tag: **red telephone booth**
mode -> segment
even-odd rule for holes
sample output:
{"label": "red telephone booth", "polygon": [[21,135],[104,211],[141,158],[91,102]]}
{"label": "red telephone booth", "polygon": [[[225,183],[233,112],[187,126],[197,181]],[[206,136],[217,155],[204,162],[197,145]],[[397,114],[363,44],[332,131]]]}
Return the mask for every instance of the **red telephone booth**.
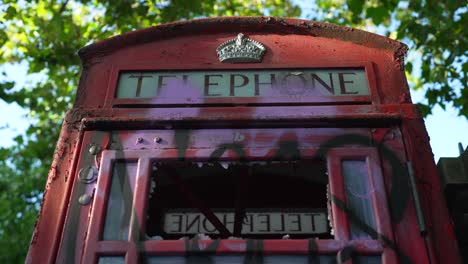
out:
{"label": "red telephone booth", "polygon": [[141,30],[114,37],[83,48],[79,53],[83,68],[74,108],[67,113],[47,183],[44,199],[27,258],[28,263],[412,263],[461,263],[454,233],[442,193],[422,117],[411,101],[403,68],[406,45],[393,40],[356,29],[303,20],[260,17],[206,19],[168,24]]}

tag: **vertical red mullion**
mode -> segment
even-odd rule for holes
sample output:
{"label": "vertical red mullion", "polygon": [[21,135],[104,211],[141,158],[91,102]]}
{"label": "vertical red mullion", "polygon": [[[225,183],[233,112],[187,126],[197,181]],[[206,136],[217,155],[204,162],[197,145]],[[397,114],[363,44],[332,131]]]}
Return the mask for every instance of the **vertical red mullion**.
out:
{"label": "vertical red mullion", "polygon": [[[372,200],[377,230],[386,237],[392,241],[394,241],[393,234],[391,228],[391,220],[387,205],[386,192],[385,186],[383,180],[382,170],[380,169],[379,162],[378,153],[375,149],[371,149],[368,153],[367,159],[369,171],[369,182],[371,187],[374,191],[373,193]],[[395,263],[397,262],[397,258],[396,254],[392,248],[388,247],[384,247],[384,251],[382,255],[382,263],[386,264]]]}
{"label": "vertical red mullion", "polygon": [[97,255],[96,250],[103,230],[105,217],[107,200],[110,192],[110,190],[113,168],[113,164],[115,157],[115,153],[112,151],[103,151],[100,168],[98,176],[98,181],[96,189],[94,193],[94,199],[86,244],[84,256],[82,263],[97,263]]}
{"label": "vertical red mullion", "polygon": [[336,149],[331,149],[328,153],[327,161],[329,176],[329,183],[331,195],[331,203],[333,220],[334,236],[336,240],[350,240],[349,224],[346,212],[339,208],[336,203],[335,199],[337,199],[344,204],[346,204],[346,199],[344,189],[344,180],[342,174],[341,157]]}
{"label": "vertical red mullion", "polygon": [[130,241],[128,248],[127,246],[127,251],[125,257],[125,263],[128,264],[135,264],[139,263],[138,260],[138,250],[136,244],[132,241],[131,243]]}
{"label": "vertical red mullion", "polygon": [[138,263],[139,251],[143,249],[142,247],[144,241],[141,239],[145,232],[146,209],[147,205],[147,201],[150,177],[151,167],[151,160],[148,158],[140,158],[138,161],[138,166],[136,178],[136,182],[133,197],[132,216],[130,222],[130,231],[129,229],[130,240],[132,245],[130,247],[126,257],[127,263]]}
{"label": "vertical red mullion", "polygon": [[89,225],[89,213],[92,208],[91,204],[84,206],[79,205],[78,200],[81,194],[92,194],[95,187],[95,183],[85,184],[81,182],[78,176],[80,169],[84,167],[94,159],[87,155],[88,150],[84,146],[89,146],[93,141],[95,135],[93,132],[85,131],[81,131],[79,137],[83,139],[79,145],[82,150],[77,150],[74,156],[74,162],[75,178],[73,178],[73,185],[69,193],[70,205],[66,210],[67,214],[64,220],[63,229],[63,235],[60,240],[59,250],[58,251],[57,262],[62,263],[70,260],[72,256],[75,263],[79,263],[83,254],[84,244],[86,236],[85,235]]}
{"label": "vertical red mullion", "polygon": [[[387,206],[386,193],[381,170],[379,163],[378,154],[375,148],[359,148],[351,151],[347,149],[340,153],[336,153],[330,156],[330,166],[333,173],[330,170],[330,181],[335,180],[335,184],[331,184],[331,188],[335,187],[338,191],[338,195],[341,189],[343,197],[339,199],[346,203],[346,199],[344,189],[344,179],[342,176],[342,168],[341,163],[344,158],[348,158],[352,159],[365,157],[368,169],[369,185],[372,191],[372,205],[376,223],[376,231],[392,241],[394,241],[392,231],[391,229],[390,216]],[[386,264],[397,263],[397,257],[395,252],[389,247],[384,246],[384,250],[382,254],[382,263]],[[349,222],[345,214],[346,225],[341,225],[347,229],[348,240],[350,239]],[[332,210],[336,210],[334,206]],[[334,222],[337,223],[336,218]]]}

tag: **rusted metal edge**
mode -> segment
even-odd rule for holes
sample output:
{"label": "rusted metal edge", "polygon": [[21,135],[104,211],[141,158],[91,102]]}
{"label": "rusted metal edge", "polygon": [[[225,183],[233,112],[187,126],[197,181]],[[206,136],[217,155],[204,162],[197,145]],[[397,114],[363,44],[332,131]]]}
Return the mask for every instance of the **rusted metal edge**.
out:
{"label": "rusted metal edge", "polygon": [[[236,107],[234,112],[232,108],[212,107],[204,107],[182,108],[141,108],[137,109],[129,108],[114,108],[110,109],[94,108],[89,109],[77,108],[68,111],[65,117],[65,122],[78,125],[83,120],[108,120],[105,122],[151,122],[155,123],[162,122],[184,122],[189,121],[213,122],[252,121],[256,122],[303,121],[328,121],[332,122],[335,120],[373,120],[378,121],[378,119],[422,119],[422,115],[416,105],[410,104],[392,104],[388,105],[369,105],[357,107],[350,111],[349,106],[306,106],[274,107],[277,111],[271,111],[271,107]],[[202,115],[193,113],[205,112]],[[277,114],[279,110],[282,114]]]}
{"label": "rusted metal edge", "polygon": [[[86,117],[81,120],[84,130],[107,130],[150,129],[169,129],[192,128],[198,129],[207,128],[224,128],[227,120],[220,121],[218,120],[187,118],[175,120],[158,120],[139,117],[117,117],[113,118],[93,117]],[[325,117],[318,117],[310,119],[287,119],[283,118],[279,119],[257,120],[253,123],[249,123],[248,127],[255,128],[278,127],[297,127],[299,123],[301,127],[358,127],[366,127],[370,126],[381,127],[392,125],[398,125],[402,119],[401,115],[397,114],[377,114],[373,115],[357,117],[353,118],[352,126],[349,122],[349,116]],[[246,120],[234,119],[228,121],[231,128],[246,128]]]}
{"label": "rusted metal edge", "polygon": [[254,32],[265,33],[310,35],[310,36],[327,38],[340,40],[354,43],[372,48],[392,50],[394,54],[394,59],[402,62],[407,50],[407,45],[389,38],[368,32],[352,28],[321,22],[289,18],[265,17],[217,17],[170,23],[139,30],[126,33],[109,38],[84,47],[77,52],[85,66],[88,60],[100,56],[104,56],[123,48],[178,36],[224,33]]}

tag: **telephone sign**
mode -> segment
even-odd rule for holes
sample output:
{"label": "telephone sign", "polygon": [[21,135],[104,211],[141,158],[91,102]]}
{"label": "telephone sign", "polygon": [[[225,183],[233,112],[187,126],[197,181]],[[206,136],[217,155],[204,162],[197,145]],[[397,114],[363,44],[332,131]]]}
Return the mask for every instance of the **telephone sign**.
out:
{"label": "telephone sign", "polygon": [[179,97],[195,97],[199,98],[210,97],[273,97],[296,96],[334,96],[369,95],[369,87],[366,74],[364,69],[343,69],[293,69],[273,70],[195,71],[133,72],[120,73],[116,98],[145,98],[162,97],[166,98]]}
{"label": "telephone sign", "polygon": [[[242,222],[244,234],[319,234],[329,232],[326,213],[322,212],[311,212],[299,211],[295,212],[289,211],[290,212],[280,210],[260,212],[259,211],[247,210]],[[164,221],[164,232],[174,234],[217,234],[219,232],[202,213],[192,212],[185,210],[181,210],[178,212],[170,212],[165,214]],[[233,233],[235,213],[233,212],[219,210],[214,212],[215,216],[223,222],[227,229]]]}

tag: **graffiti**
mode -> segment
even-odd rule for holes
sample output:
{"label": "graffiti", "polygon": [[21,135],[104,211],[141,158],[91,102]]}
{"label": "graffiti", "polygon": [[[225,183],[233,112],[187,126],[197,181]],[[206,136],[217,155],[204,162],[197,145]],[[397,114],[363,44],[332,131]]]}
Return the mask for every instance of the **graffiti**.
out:
{"label": "graffiti", "polygon": [[357,250],[352,246],[347,246],[345,247],[337,253],[337,264],[343,264],[347,262],[348,260],[352,260],[353,254],[355,254]]}
{"label": "graffiti", "polygon": [[211,242],[205,249],[201,248],[199,244],[199,240],[197,236],[196,235],[193,239],[189,240],[188,238],[184,239],[184,242],[186,250],[187,263],[199,263],[208,264],[212,263],[210,256],[214,253],[215,253],[219,245],[220,241],[220,239],[209,241]]}
{"label": "graffiti", "polygon": [[257,240],[247,239],[246,242],[246,254],[244,264],[248,264],[263,263],[263,256],[261,252],[263,252],[263,241],[261,240]]}
{"label": "graffiti", "polygon": [[355,144],[366,147],[376,147],[383,158],[390,163],[392,170],[391,181],[392,179],[392,186],[389,198],[389,204],[391,212],[391,216],[393,221],[398,223],[402,220],[408,201],[410,193],[406,168],[404,163],[400,161],[393,151],[382,144],[377,145],[370,139],[362,135],[350,134],[338,136],[322,144],[317,154],[317,156],[325,158],[328,151],[333,148],[345,146],[349,144]]}
{"label": "graffiti", "polygon": [[[377,148],[384,159],[390,163],[392,168],[392,186],[389,199],[389,205],[393,222],[401,222],[409,197],[409,191],[406,179],[406,171],[404,165],[392,151],[382,144],[377,144],[367,137],[356,134],[348,134],[337,136],[321,144],[316,154],[316,159],[326,159],[328,152],[332,149],[353,145]],[[172,178],[178,183],[180,193],[184,195],[211,223],[219,231],[222,237],[226,238],[233,235],[207,206],[190,189],[174,168],[165,165],[157,167],[160,171],[169,170]],[[373,239],[379,241],[396,252],[402,263],[411,263],[410,259],[403,253],[393,241],[362,221],[360,217],[348,207],[345,202],[332,195],[331,200],[339,209],[346,213],[348,219],[365,232]],[[187,263],[213,263],[210,257],[217,251],[219,244],[219,239],[212,241],[208,247],[201,249],[196,235],[192,240],[185,239],[185,244]],[[218,144],[209,156],[209,162],[219,161],[227,151],[233,151],[239,162],[247,162],[247,156],[244,144],[240,142]],[[281,140],[277,142],[277,152],[272,156],[274,160],[297,160],[301,159],[300,143],[296,140]],[[245,239],[246,251],[244,263],[263,263],[263,240]],[[190,130],[175,130],[174,139],[177,151],[177,157],[179,161],[184,161],[186,152],[190,144]],[[132,214],[125,219],[136,218],[133,207],[133,190],[121,184],[120,189],[125,208],[131,208],[126,214]],[[308,246],[308,263],[320,263],[317,242],[313,239],[309,239]],[[336,261],[343,264],[348,258],[352,258],[352,249],[345,248],[336,254]],[[133,232],[134,237],[130,238],[139,250],[145,252],[143,235],[138,232]],[[122,145],[114,134],[112,149],[122,149]],[[74,246],[70,243],[67,255],[74,259]],[[133,220],[131,230],[139,230],[138,221]],[[82,188],[76,188],[75,191],[82,192]],[[121,158],[125,159],[123,151]],[[128,183],[129,179],[121,181]],[[76,213],[80,209],[74,209]]]}
{"label": "graffiti", "polygon": [[300,159],[300,154],[299,145],[297,141],[280,141],[279,144],[279,149],[276,154],[275,157],[276,160],[296,160]]}
{"label": "graffiti", "polygon": [[[332,201],[340,210],[345,211],[347,215],[349,220],[372,237],[372,239],[381,241],[387,246],[394,250],[400,258],[401,263],[408,264],[412,263],[408,256],[405,255],[396,245],[393,241],[370,226],[360,219],[360,217],[354,212],[348,208],[345,202],[335,196],[332,196]],[[341,261],[345,262],[345,256],[350,256],[346,258],[350,258],[351,253],[343,253],[343,255],[340,255]],[[341,263],[343,262],[338,262]]]}
{"label": "graffiti", "polygon": [[[408,182],[407,171],[404,163],[397,157],[393,151],[382,144],[376,144],[368,137],[356,134],[347,134],[335,137],[321,144],[316,156],[322,159],[326,159],[327,153],[330,149],[342,147],[349,145],[358,145],[364,147],[370,147],[377,148],[382,157],[389,162],[392,169],[392,176],[391,174],[392,186],[389,198],[389,204],[393,222],[400,222],[404,215],[410,194]],[[275,156],[275,160],[296,160],[300,159],[299,142],[290,140],[279,141],[278,150]],[[217,161],[228,150],[233,150],[237,155],[240,161],[245,161],[246,153],[242,144],[238,143],[225,143],[220,145],[214,150],[210,156],[210,161]],[[189,130],[176,130],[176,141],[179,159],[183,160],[185,156],[185,152],[188,147]]]}
{"label": "graffiti", "polygon": [[218,161],[223,154],[228,150],[233,150],[237,155],[240,161],[246,161],[246,154],[242,144],[238,143],[228,143],[224,144],[221,144],[215,151],[214,150],[210,156],[210,161]]}

